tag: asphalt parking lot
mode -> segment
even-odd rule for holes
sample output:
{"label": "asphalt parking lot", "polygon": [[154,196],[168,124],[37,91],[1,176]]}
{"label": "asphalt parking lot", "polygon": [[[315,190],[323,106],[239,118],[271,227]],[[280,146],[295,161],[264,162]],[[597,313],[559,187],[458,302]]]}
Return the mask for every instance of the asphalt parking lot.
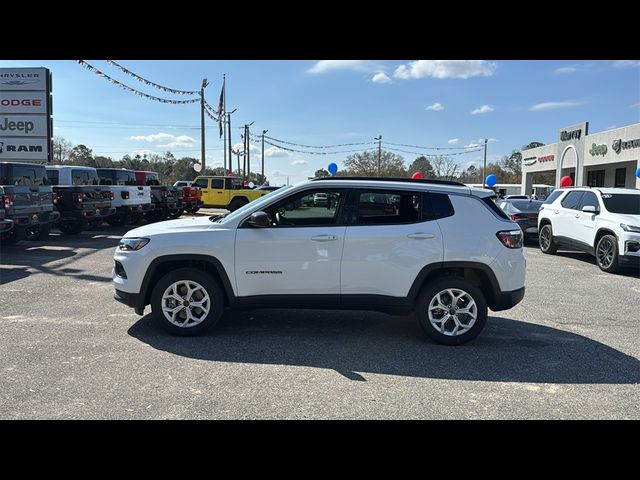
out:
{"label": "asphalt parking lot", "polygon": [[111,271],[113,251],[125,229],[106,227],[96,232],[84,232],[77,237],[53,235],[43,242],[23,242],[0,251],[0,419],[361,419],[615,419],[640,418],[640,336],[639,332],[640,282],[635,272],[613,275],[600,272],[592,258],[579,252],[544,256],[534,244],[525,247],[528,262],[525,300],[511,310],[492,314],[480,338],[462,347],[444,347],[422,337],[413,319],[366,312],[303,311],[274,309],[227,313],[219,327],[202,338],[171,338],[155,325],[146,309],[144,318],[112,299]]}

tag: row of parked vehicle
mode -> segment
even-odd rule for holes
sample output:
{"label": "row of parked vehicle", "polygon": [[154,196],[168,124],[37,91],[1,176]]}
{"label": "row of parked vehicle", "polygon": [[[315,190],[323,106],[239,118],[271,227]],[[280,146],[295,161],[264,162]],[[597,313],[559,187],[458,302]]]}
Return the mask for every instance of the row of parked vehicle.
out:
{"label": "row of parked vehicle", "polygon": [[88,229],[95,229],[105,221],[113,226],[136,225],[144,219],[151,222],[180,217],[185,212],[194,213],[203,205],[200,188],[191,186],[179,187],[161,185],[159,175],[155,172],[108,168],[95,168],[83,166],[53,166],[13,162],[0,162],[0,244],[14,243],[22,239],[38,240],[46,237],[54,226],[65,234],[76,234]]}

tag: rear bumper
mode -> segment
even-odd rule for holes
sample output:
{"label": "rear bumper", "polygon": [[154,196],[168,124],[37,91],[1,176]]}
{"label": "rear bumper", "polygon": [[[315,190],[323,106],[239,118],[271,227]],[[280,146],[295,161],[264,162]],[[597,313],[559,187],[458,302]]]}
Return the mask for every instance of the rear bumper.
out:
{"label": "rear bumper", "polygon": [[138,315],[142,315],[145,307],[144,303],[144,299],[141,294],[137,294],[125,292],[116,289],[114,296],[115,300],[128,306],[134,309]]}
{"label": "rear bumper", "polygon": [[0,220],[0,233],[8,232],[12,229],[14,225],[14,221],[10,219],[2,219],[4,220]]}
{"label": "rear bumper", "polygon": [[75,221],[92,220],[104,218],[110,216],[116,212],[116,208],[112,207],[104,207],[102,208],[90,209],[86,209],[67,211],[62,211],[59,221]]}
{"label": "rear bumper", "polygon": [[151,203],[148,204],[123,206],[116,207],[116,211],[120,213],[130,214],[131,213],[145,213],[154,210],[155,206]]}
{"label": "rear bumper", "polygon": [[511,308],[517,304],[523,299],[525,292],[525,287],[521,287],[523,288],[517,290],[505,292],[501,292],[497,294],[495,300],[492,305],[490,305],[491,310],[495,311],[499,311],[506,310]]}
{"label": "rear bumper", "polygon": [[5,220],[12,220],[16,227],[27,227],[33,225],[37,225],[50,223],[55,222],[60,218],[60,213],[56,211],[46,212],[35,213],[27,215],[16,216]]}

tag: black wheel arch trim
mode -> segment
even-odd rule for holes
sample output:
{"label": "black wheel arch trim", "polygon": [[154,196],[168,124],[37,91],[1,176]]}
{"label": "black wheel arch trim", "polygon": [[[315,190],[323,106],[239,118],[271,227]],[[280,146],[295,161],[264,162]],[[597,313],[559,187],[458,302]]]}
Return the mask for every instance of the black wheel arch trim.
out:
{"label": "black wheel arch trim", "polygon": [[150,298],[150,282],[158,268],[163,264],[168,262],[183,261],[197,261],[207,263],[214,267],[221,282],[230,306],[237,304],[237,300],[230,281],[222,263],[215,257],[209,255],[195,254],[176,254],[174,255],[166,255],[155,258],[150,264],[144,276],[140,290],[140,301],[143,303],[142,308],[149,303],[147,299]]}

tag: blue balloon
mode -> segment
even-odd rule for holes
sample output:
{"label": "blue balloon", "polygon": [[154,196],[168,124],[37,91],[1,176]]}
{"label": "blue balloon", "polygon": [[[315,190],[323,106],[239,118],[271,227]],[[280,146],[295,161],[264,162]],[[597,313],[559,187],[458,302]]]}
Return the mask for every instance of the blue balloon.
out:
{"label": "blue balloon", "polygon": [[330,163],[328,166],[328,171],[333,175],[335,175],[337,173],[338,169],[338,167],[336,163]]}
{"label": "blue balloon", "polygon": [[640,168],[639,166],[636,170],[636,176],[640,178]]}
{"label": "blue balloon", "polygon": [[486,183],[489,187],[493,187],[497,182],[497,178],[495,175],[491,174],[486,177]]}

